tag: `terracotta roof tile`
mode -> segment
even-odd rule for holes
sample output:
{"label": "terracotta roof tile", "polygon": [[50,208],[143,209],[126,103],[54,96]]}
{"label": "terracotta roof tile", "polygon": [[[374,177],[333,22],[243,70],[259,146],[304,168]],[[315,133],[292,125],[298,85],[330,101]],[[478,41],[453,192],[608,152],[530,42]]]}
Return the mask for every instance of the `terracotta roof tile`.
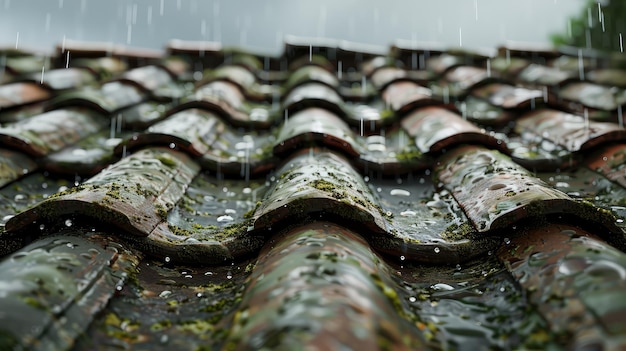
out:
{"label": "terracotta roof tile", "polygon": [[0,267],[0,320],[0,338],[11,347],[32,348],[39,339],[56,349],[150,348],[155,349],[363,348],[368,349],[563,349],[593,346],[616,351],[626,342],[622,309],[626,234],[623,107],[623,77],[616,58],[583,50],[560,50],[506,45],[495,51],[452,50],[421,43],[399,42],[389,50],[339,41],[289,37],[280,56],[224,48],[218,43],[171,41],[163,53],[100,43],[64,42],[50,58],[27,52],[2,50],[0,86]]}

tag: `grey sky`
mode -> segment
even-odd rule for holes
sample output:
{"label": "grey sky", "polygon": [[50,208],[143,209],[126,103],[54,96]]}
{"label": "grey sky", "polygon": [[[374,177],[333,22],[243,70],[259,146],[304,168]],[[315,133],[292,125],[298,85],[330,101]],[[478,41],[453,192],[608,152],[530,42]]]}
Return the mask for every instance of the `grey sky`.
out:
{"label": "grey sky", "polygon": [[112,42],[138,47],[163,48],[169,39],[206,40],[220,41],[229,46],[240,46],[257,51],[279,53],[284,35],[319,36],[385,46],[389,46],[396,39],[436,42],[453,47],[494,47],[509,40],[530,42],[547,43],[550,33],[565,31],[568,16],[579,13],[585,0],[390,0],[384,1],[362,0],[323,0],[307,1],[279,0],[273,1],[179,0],[0,0],[0,46],[16,46],[34,49],[50,49],[65,38],[69,39]]}

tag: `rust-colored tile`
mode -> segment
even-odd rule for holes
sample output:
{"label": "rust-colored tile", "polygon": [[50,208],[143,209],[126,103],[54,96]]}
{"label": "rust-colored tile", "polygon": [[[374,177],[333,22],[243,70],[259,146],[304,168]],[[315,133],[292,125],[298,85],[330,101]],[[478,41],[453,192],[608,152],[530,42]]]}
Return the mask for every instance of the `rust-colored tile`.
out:
{"label": "rust-colored tile", "polygon": [[527,114],[517,120],[516,129],[517,133],[528,132],[541,136],[562,147],[571,152],[583,151],[594,147],[598,145],[603,144],[620,141],[625,141],[626,137],[626,130],[613,123],[605,123],[586,120],[581,116],[569,114],[561,111],[549,109],[542,109]]}
{"label": "rust-colored tile", "polygon": [[624,335],[626,331],[625,306],[622,298],[626,290],[626,256],[588,232],[579,228],[568,225],[556,225],[552,224],[527,230],[523,235],[511,239],[510,243],[499,251],[498,255],[505,263],[508,269],[528,294],[530,302],[536,306],[551,327],[549,333],[562,334],[565,342],[569,348],[592,347],[608,350],[620,350],[626,341]]}
{"label": "rust-colored tile", "polygon": [[506,151],[506,144],[502,141],[488,134],[463,118],[459,115],[444,108],[432,106],[418,109],[404,117],[401,122],[403,127],[414,140],[419,151],[423,153],[438,152],[462,144],[481,144],[496,149]]}
{"label": "rust-colored tile", "polygon": [[[497,229],[504,229],[517,222],[530,218],[539,218],[554,214],[566,214],[576,216],[579,220],[602,224],[610,232],[615,233],[619,237],[623,236],[620,229],[616,227],[613,216],[592,205],[574,200],[564,193],[549,186],[526,170],[498,152],[473,146],[465,146],[446,153],[439,160],[435,175],[453,195],[478,231],[482,233]],[[618,237],[617,241],[624,241]]]}
{"label": "rust-colored tile", "polygon": [[275,239],[274,244],[266,246],[260,256],[230,330],[226,343],[234,350],[256,350],[262,348],[286,347],[292,349],[339,349],[346,346],[366,350],[377,350],[387,348],[398,350],[424,349],[427,343],[418,328],[400,317],[397,310],[398,306],[396,293],[391,286],[387,270],[379,264],[378,258],[372,253],[367,244],[358,234],[331,223],[317,222],[293,230]]}
{"label": "rust-colored tile", "polygon": [[584,163],[589,168],[602,174],[606,177],[626,188],[626,144],[618,144],[616,145],[612,145],[606,146],[591,154],[587,158]]}
{"label": "rust-colored tile", "polygon": [[51,97],[51,93],[40,85],[32,82],[17,82],[8,84],[0,85],[0,111],[11,108],[43,101]]}
{"label": "rust-colored tile", "polygon": [[431,89],[421,86],[409,81],[397,81],[386,87],[386,88],[382,93],[382,98],[386,105],[390,107],[396,114],[405,114],[418,107],[440,104],[440,101],[433,98]]}

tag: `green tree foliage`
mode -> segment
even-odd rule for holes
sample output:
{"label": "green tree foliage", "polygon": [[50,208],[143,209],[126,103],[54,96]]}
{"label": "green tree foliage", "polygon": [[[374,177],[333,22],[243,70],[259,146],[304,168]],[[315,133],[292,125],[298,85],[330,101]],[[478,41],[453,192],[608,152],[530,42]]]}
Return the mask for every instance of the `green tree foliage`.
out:
{"label": "green tree foliage", "polygon": [[552,40],[555,45],[570,45],[585,48],[590,48],[605,51],[623,51],[624,40],[626,41],[626,0],[594,0],[588,2],[583,8],[579,16],[570,18],[565,33],[561,33],[552,35]]}

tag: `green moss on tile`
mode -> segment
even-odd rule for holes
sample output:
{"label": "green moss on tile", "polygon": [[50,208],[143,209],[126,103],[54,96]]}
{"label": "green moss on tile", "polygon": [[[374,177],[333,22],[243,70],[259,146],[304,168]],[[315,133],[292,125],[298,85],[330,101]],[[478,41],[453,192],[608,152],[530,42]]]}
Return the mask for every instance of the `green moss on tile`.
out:
{"label": "green moss on tile", "polygon": [[171,158],[172,157],[167,154],[163,153],[156,156],[156,158],[164,165],[170,168],[173,168],[177,166],[177,164],[175,160]]}

